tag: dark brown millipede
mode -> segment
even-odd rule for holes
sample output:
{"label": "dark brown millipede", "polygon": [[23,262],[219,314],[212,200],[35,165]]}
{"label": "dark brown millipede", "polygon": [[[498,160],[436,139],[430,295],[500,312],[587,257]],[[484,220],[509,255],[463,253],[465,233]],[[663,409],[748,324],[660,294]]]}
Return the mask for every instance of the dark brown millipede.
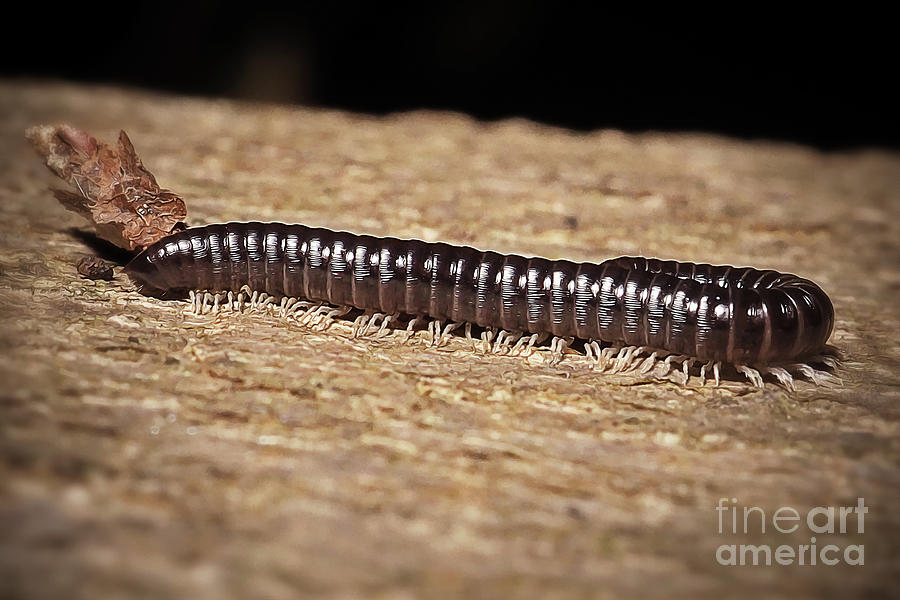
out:
{"label": "dark brown millipede", "polygon": [[584,340],[588,355],[602,356],[599,342],[614,344],[621,357],[622,347],[677,355],[685,361],[706,361],[703,371],[722,362],[733,365],[759,385],[763,383],[757,368],[792,386],[789,370],[799,371],[816,380],[819,374],[806,362],[834,362],[821,356],[834,326],[833,304],[819,286],[798,276],[747,267],[718,266],[633,257],[614,258],[596,264],[509,255],[449,244],[375,237],[306,226],[255,222],[206,225],[175,233],[148,247],[129,263],[125,270],[143,293],[160,297],[185,297],[190,291],[237,292],[243,288],[277,297],[297,298],[366,310],[461,323],[521,334],[552,335],[564,345],[573,338]]}

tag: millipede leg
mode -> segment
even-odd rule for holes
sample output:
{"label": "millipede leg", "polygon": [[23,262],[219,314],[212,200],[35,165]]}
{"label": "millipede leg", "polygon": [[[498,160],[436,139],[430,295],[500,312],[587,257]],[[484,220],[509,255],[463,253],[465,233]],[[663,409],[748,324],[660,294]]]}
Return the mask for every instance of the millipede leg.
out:
{"label": "millipede leg", "polygon": [[362,337],[366,336],[370,328],[376,324],[386,316],[382,313],[377,312],[371,315],[371,316],[362,328],[361,332],[360,332],[358,337]]}
{"label": "millipede leg", "polygon": [[304,312],[297,317],[297,322],[303,326],[309,326],[313,321],[318,314],[318,312],[322,305],[315,305],[310,307]]}
{"label": "millipede leg", "polygon": [[368,321],[371,316],[369,313],[364,313],[356,318],[353,323],[351,329],[351,337],[354,338],[360,337],[362,328]]}
{"label": "millipede leg", "polygon": [[486,329],[482,333],[481,337],[482,345],[482,353],[485,354],[489,353],[491,348],[491,342],[496,334],[496,332],[492,329]]}
{"label": "millipede leg", "polygon": [[623,363],[625,357],[630,351],[630,347],[621,347],[617,349],[618,351],[614,358],[612,358],[612,364],[609,369],[611,373],[617,372]]}
{"label": "millipede leg", "polygon": [[335,308],[329,305],[322,305],[317,310],[312,323],[311,322],[311,327],[318,329],[323,328],[327,328],[327,322],[328,316]]}
{"label": "millipede leg", "polygon": [[313,317],[315,312],[318,308],[318,305],[312,305],[301,311],[299,309],[296,314],[296,320],[299,325],[307,327]]}
{"label": "millipede leg", "polygon": [[654,377],[661,379],[676,377],[679,383],[684,383],[684,373],[680,370],[673,371],[673,362],[681,362],[687,359],[689,357],[682,355],[668,355],[665,359],[658,361],[654,367],[653,372]]}
{"label": "millipede leg", "polygon": [[534,351],[535,345],[540,343],[548,337],[548,334],[544,333],[535,333],[529,336],[524,336],[516,343],[511,352],[519,356],[530,356]]}
{"label": "millipede leg", "polygon": [[634,357],[642,351],[643,351],[643,347],[626,346],[626,347],[621,348],[611,371],[612,373],[621,372],[626,372],[631,368]]}
{"label": "millipede leg", "polygon": [[419,316],[415,316],[408,324],[405,332],[405,336],[401,343],[408,343],[411,338],[414,334],[414,327],[424,321]]}
{"label": "millipede leg", "polygon": [[515,355],[521,355],[524,349],[528,347],[527,342],[532,339],[535,334],[530,335],[526,335],[522,334],[510,350],[510,354]]}
{"label": "millipede leg", "polygon": [[281,317],[285,317],[288,313],[288,312],[294,304],[296,304],[299,300],[294,297],[283,297],[280,306]]}
{"label": "millipede leg", "polygon": [[602,349],[600,353],[599,367],[601,371],[606,371],[612,366],[612,362],[617,353],[620,349],[620,347],[614,345]]}
{"label": "millipede leg", "polygon": [[[375,334],[377,338],[384,337],[390,334],[390,331],[387,330],[388,325],[393,321],[395,321],[400,318],[400,313],[394,313],[386,316],[382,322],[381,326]],[[349,312],[350,308],[351,307],[347,307]]]}
{"label": "millipede leg", "polygon": [[841,368],[841,362],[839,358],[835,356],[823,354],[810,357],[808,360],[809,363],[820,363],[824,364],[830,368],[834,370]]}
{"label": "millipede leg", "polygon": [[[663,367],[664,371],[663,376],[671,374],[672,369],[672,363],[675,362],[683,363],[684,361],[689,359],[689,357],[684,355],[670,355],[665,358],[663,362]],[[675,376],[676,378],[680,379],[682,384],[686,382],[684,373],[679,370]]]}
{"label": "millipede leg", "polygon": [[513,335],[513,332],[506,330],[501,330],[496,339],[491,352],[498,354],[505,354],[509,347],[509,342]]}
{"label": "millipede leg", "polygon": [[317,327],[320,331],[326,331],[333,324],[336,317],[344,316],[352,310],[352,307],[347,306],[333,307],[318,318]]}
{"label": "millipede leg", "polygon": [[824,371],[820,371],[805,363],[797,363],[790,366],[792,370],[798,371],[812,381],[816,385],[821,385],[827,387],[833,387],[842,385],[842,379]]}
{"label": "millipede leg", "polygon": [[682,386],[687,384],[688,376],[683,369],[684,361],[687,357],[681,356],[675,356],[670,363],[671,368],[671,362],[677,361],[682,362],[682,369],[677,368],[671,369],[668,375],[668,379],[677,383]]}
{"label": "millipede leg", "polygon": [[307,310],[313,306],[311,302],[301,301],[294,298],[295,302],[289,304],[285,314],[285,318],[294,319],[299,322],[304,316]]}
{"label": "millipede leg", "polygon": [[735,367],[737,371],[743,374],[757,387],[764,388],[764,383],[761,374],[757,370],[745,365],[736,364]]}
{"label": "millipede leg", "polygon": [[524,332],[520,331],[514,331],[508,336],[506,344],[507,348],[506,354],[512,354],[513,350],[524,337]]}
{"label": "millipede leg", "polygon": [[311,327],[315,325],[322,313],[323,309],[327,310],[329,307],[322,304],[318,304],[313,306],[297,319],[299,323],[307,327]]}
{"label": "millipede leg", "polygon": [[690,371],[693,366],[695,359],[689,358],[682,363],[682,369],[685,379],[685,385],[689,381],[690,375]]}
{"label": "millipede leg", "polygon": [[795,388],[791,374],[785,369],[778,367],[769,367],[764,370],[765,373],[771,374],[783,385],[789,390],[793,392]]}
{"label": "millipede leg", "polygon": [[275,298],[266,294],[261,294],[261,300],[256,307],[260,310],[267,312],[272,312],[275,306]]}
{"label": "millipede leg", "polygon": [[622,372],[626,373],[630,371],[636,367],[635,362],[640,355],[644,350],[644,346],[639,346],[633,347],[625,358],[625,362],[622,366]]}
{"label": "millipede leg", "polygon": [[642,361],[638,369],[639,374],[643,375],[651,371],[655,367],[657,360],[657,353],[658,352],[654,351],[647,357]]}
{"label": "millipede leg", "polygon": [[438,336],[437,341],[435,345],[439,347],[447,343],[450,333],[460,327],[464,323],[460,322],[452,322],[445,326]]}
{"label": "millipede leg", "polygon": [[497,352],[500,346],[506,338],[509,333],[505,330],[501,329],[498,333],[492,347],[491,346],[490,352],[495,353]]}
{"label": "millipede leg", "polygon": [[707,371],[713,367],[714,361],[710,361],[700,367],[700,385],[704,387],[706,380]]}
{"label": "millipede leg", "polygon": [[238,312],[244,312],[245,295],[248,296],[252,294],[253,292],[247,284],[241,287],[237,296],[237,308]]}
{"label": "millipede leg", "polygon": [[[595,340],[590,340],[585,343],[585,357],[587,360],[596,364],[599,360],[600,346]],[[594,351],[596,346],[596,352]],[[596,359],[594,356],[596,353]]]}
{"label": "millipede leg", "polygon": [[835,370],[841,368],[841,362],[838,358],[831,356],[822,356],[818,357],[819,361],[826,365]]}
{"label": "millipede leg", "polygon": [[555,336],[551,342],[551,346],[550,350],[551,354],[551,358],[548,365],[554,366],[558,364],[563,360],[565,352],[573,340],[573,337],[564,337]]}
{"label": "millipede leg", "polygon": [[435,346],[438,340],[441,330],[443,326],[443,321],[436,319],[428,323],[429,345],[431,346]]}
{"label": "millipede leg", "polygon": [[501,330],[498,334],[491,352],[501,354],[507,354],[511,349],[511,344],[516,341],[521,337],[522,333],[517,331],[513,331]]}
{"label": "millipede leg", "polygon": [[624,371],[629,372],[637,369],[641,366],[642,362],[641,356],[647,348],[643,346],[635,347],[629,358]]}
{"label": "millipede leg", "polygon": [[690,358],[684,355],[670,355],[666,357],[665,362],[666,364],[670,364],[673,362],[682,362],[688,358]]}

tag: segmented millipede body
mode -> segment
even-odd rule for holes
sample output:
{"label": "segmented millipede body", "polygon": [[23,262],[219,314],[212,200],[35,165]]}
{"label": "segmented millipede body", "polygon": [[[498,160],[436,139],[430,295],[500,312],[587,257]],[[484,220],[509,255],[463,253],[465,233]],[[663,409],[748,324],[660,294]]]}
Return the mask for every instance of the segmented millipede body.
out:
{"label": "segmented millipede body", "polygon": [[375,237],[297,225],[252,222],[209,225],[180,231],[148,247],[128,264],[126,271],[145,294],[163,297],[184,296],[188,291],[235,292],[245,287],[277,297],[294,297],[388,314],[402,313],[445,321],[473,323],[481,327],[606,342],[653,349],[705,361],[721,361],[736,365],[766,366],[796,362],[822,351],[834,325],[834,311],[828,296],[815,283],[794,275],[746,267],[718,266],[633,257],[614,258],[596,264],[509,255],[449,244]]}

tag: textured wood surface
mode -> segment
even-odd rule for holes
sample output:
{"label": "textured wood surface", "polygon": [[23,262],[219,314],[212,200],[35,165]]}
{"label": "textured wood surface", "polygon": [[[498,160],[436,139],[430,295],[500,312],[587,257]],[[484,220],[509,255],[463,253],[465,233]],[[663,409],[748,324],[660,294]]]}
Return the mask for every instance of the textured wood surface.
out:
{"label": "textured wood surface", "polygon": [[[897,589],[900,527],[900,348],[898,342],[900,267],[900,156],[878,151],[826,154],[797,146],[696,135],[577,134],[521,121],[480,123],[456,114],[416,113],[377,118],[335,112],[182,98],[110,89],[6,81],[0,88],[0,597],[97,597],[287,598],[302,594],[336,597],[751,597],[878,596]],[[539,354],[530,359],[474,354],[461,339],[442,349],[350,339],[346,322],[320,333],[257,314],[218,319],[187,314],[184,303],[143,299],[120,274],[111,282],[84,280],[75,272],[79,257],[95,252],[85,222],[56,204],[47,186],[58,185],[23,139],[27,126],[68,121],[110,141],[124,128],[160,184],[184,195],[191,224],[236,220],[279,220],[372,234],[437,239],[506,252],[588,261],[627,254],[773,268],[810,277],[834,299],[838,322],[832,342],[848,356],[841,389],[756,390],[736,381],[715,389],[597,376],[576,356],[550,368]],[[715,560],[720,543],[806,544],[811,534],[719,535],[715,506],[722,497],[763,508],[855,505],[861,496],[869,508],[863,534],[821,535],[818,543],[865,544],[865,566],[724,567]]]}

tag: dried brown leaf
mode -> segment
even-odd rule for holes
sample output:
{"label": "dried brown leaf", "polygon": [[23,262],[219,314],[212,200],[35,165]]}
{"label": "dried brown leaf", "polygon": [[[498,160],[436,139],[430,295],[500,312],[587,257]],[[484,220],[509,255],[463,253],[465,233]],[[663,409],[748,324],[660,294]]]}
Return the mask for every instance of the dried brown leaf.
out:
{"label": "dried brown leaf", "polygon": [[176,194],[159,186],[151,172],[144,167],[126,133],[121,130],[116,148],[97,140],[84,131],[70,125],[32,127],[25,135],[43,158],[46,165],[58,176],[76,188],[77,192],[54,189],[54,195],[64,207],[91,220],[99,236],[120,247],[130,250],[143,248],[183,227],[187,209],[182,199]]}

